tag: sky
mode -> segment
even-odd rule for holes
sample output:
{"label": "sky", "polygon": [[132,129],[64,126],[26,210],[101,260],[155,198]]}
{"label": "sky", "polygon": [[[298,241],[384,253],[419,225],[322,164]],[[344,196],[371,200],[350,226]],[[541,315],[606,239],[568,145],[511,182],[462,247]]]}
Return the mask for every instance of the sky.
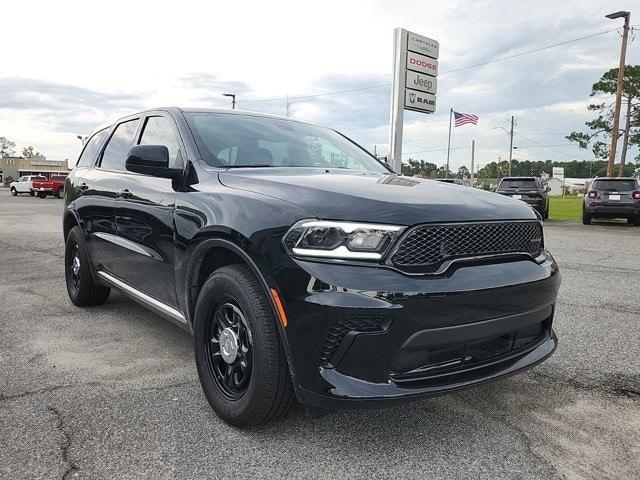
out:
{"label": "sky", "polygon": [[[500,127],[508,128],[511,114],[516,118],[514,159],[567,161],[593,159],[591,151],[579,149],[563,138],[573,130],[584,130],[584,122],[594,116],[585,107],[595,100],[589,96],[592,85],[605,71],[618,65],[621,29],[532,54],[462,70],[455,70],[620,27],[623,21],[605,19],[606,14],[619,10],[632,10],[631,24],[640,25],[640,9],[634,14],[632,7],[638,0],[556,0],[396,1],[205,1],[159,1],[61,2],[21,0],[3,4],[3,46],[0,64],[0,134],[16,142],[19,152],[29,144],[52,160],[76,159],[82,146],[76,135],[85,135],[97,126],[142,109],[164,106],[229,108],[231,103],[222,93],[237,93],[238,108],[285,115],[287,94],[291,100],[291,117],[336,128],[367,148],[384,154],[388,151],[390,90],[394,27],[400,27],[440,41],[437,111],[431,115],[405,111],[403,159],[416,158],[442,165],[446,158],[449,109],[479,115],[479,124],[453,128],[451,169],[469,165],[471,140],[476,139],[476,165],[508,158],[509,138]],[[640,64],[639,31],[628,47],[627,64]],[[372,86],[367,90],[326,95]],[[632,159],[639,151],[634,147],[627,157]]]}

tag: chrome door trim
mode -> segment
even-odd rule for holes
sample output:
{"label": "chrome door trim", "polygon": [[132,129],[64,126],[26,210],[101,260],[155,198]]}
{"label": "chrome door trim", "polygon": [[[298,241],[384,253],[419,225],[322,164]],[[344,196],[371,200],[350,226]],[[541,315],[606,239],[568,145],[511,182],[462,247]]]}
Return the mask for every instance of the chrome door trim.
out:
{"label": "chrome door trim", "polygon": [[144,293],[129,285],[121,280],[102,270],[97,272],[97,275],[107,283],[116,288],[122,291],[143,305],[161,314],[179,322],[182,324],[187,324],[187,321],[182,313],[178,310]]}
{"label": "chrome door trim", "polygon": [[160,261],[164,261],[161,255],[152,249],[131,241],[123,237],[105,232],[95,232],[93,235],[103,240],[107,241],[124,248],[144,256]]}

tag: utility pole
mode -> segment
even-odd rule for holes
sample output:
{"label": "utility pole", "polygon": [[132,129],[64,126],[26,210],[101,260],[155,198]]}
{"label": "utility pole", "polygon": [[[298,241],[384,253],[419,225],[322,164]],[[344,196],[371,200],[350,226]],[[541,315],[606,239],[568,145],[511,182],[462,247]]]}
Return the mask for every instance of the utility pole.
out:
{"label": "utility pole", "polygon": [[470,186],[474,188],[474,164],[475,144],[475,140],[472,140],[471,149],[471,163],[470,182]]}
{"label": "utility pole", "polygon": [[610,19],[624,18],[624,23],[620,59],[618,73],[615,106],[613,121],[612,136],[607,167],[607,177],[613,176],[613,172],[619,133],[619,127],[621,103],[625,66],[625,62],[627,42],[630,19],[630,12],[626,11],[619,11],[605,16]]}
{"label": "utility pole", "polygon": [[514,117],[512,114],[511,118],[510,137],[510,146],[509,157],[508,172],[508,176],[512,176],[512,160],[513,146],[514,124]]}

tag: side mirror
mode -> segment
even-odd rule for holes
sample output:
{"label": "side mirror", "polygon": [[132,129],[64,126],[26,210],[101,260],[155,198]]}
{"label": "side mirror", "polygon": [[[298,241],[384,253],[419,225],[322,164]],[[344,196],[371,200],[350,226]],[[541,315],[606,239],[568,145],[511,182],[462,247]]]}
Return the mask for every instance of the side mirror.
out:
{"label": "side mirror", "polygon": [[168,148],[163,145],[138,145],[130,148],[125,164],[126,171],[162,178],[168,178],[172,179],[180,177],[183,173],[182,169],[169,167],[169,155]]}
{"label": "side mirror", "polygon": [[551,187],[550,186],[546,186],[546,189],[545,187],[546,192],[550,192],[551,191]]}

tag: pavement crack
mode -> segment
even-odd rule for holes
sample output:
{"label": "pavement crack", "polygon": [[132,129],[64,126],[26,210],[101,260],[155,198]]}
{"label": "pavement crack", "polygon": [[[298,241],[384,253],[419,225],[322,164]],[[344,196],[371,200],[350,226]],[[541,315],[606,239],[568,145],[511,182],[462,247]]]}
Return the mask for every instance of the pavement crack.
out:
{"label": "pavement crack", "polygon": [[69,385],[60,385],[48,387],[42,389],[34,390],[30,390],[11,395],[6,395],[0,394],[0,401],[6,401],[31,396],[63,389],[76,387],[77,385],[67,384]]}
{"label": "pavement crack", "polygon": [[65,425],[64,419],[60,412],[57,408],[51,406],[47,406],[48,411],[52,413],[55,416],[57,423],[56,427],[64,437],[60,444],[61,456],[63,462],[67,467],[62,477],[62,480],[66,480],[75,474],[78,470],[76,463],[69,457],[69,451],[72,441],[70,430]]}

